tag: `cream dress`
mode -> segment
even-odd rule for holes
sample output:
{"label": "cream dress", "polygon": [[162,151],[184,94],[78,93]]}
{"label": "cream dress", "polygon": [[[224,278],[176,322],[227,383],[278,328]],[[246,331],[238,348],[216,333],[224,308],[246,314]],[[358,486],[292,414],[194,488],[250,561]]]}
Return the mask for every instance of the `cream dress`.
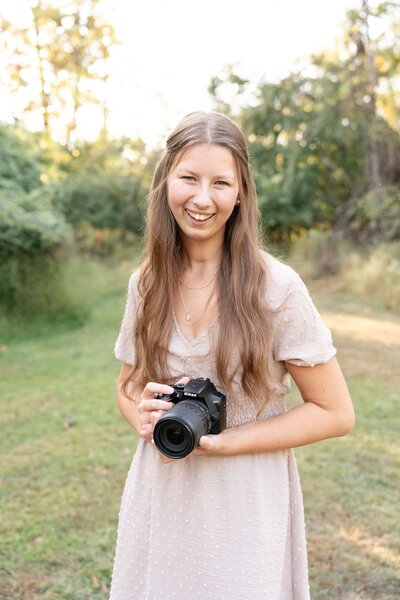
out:
{"label": "cream dress", "polygon": [[[231,457],[204,456],[178,460],[168,464],[162,462],[154,445],[141,440],[138,444],[123,492],[119,521],[117,545],[109,600],[309,600],[306,544],[302,496],[295,458],[292,450]],[[303,367],[328,362],[335,354],[331,336],[315,307],[304,284],[294,270],[265,253],[268,271],[267,304],[274,313],[271,317],[273,396],[260,407],[239,392],[228,398],[227,409],[228,428],[270,417],[285,412],[285,395],[290,391],[290,383],[284,360]],[[219,325],[217,321],[200,337],[190,340],[183,336],[174,320],[169,347],[169,365],[172,383],[185,375],[192,377],[209,377],[220,391],[211,342]],[[134,273],[130,280],[125,313],[115,348],[116,357],[125,363],[134,364],[132,332],[138,302],[137,283],[138,273]]]}

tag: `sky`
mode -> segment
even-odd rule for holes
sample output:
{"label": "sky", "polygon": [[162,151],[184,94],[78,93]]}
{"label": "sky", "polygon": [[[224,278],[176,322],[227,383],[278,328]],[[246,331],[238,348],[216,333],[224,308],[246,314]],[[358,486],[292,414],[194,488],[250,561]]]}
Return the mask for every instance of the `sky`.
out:
{"label": "sky", "polygon": [[[226,64],[235,64],[237,73],[257,82],[262,78],[272,81],[281,79],[294,68],[297,62],[310,54],[333,46],[348,9],[361,6],[361,0],[301,0],[200,0],[196,2],[185,0],[103,0],[104,9],[116,28],[120,44],[115,50],[109,67],[110,77],[107,93],[110,132],[116,136],[142,137],[148,145],[157,145],[184,115],[195,110],[211,110],[212,106],[207,90],[211,77],[220,73]],[[93,110],[81,116],[81,136],[89,138],[93,137],[99,124],[99,116]],[[0,14],[9,15],[10,11],[22,12],[28,0],[0,0]],[[0,119],[13,108],[3,98]]]}

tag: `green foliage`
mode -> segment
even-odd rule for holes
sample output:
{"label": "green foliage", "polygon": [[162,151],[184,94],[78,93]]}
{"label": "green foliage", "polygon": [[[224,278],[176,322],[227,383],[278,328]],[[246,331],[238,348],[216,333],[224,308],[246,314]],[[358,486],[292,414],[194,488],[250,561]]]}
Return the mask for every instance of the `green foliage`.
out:
{"label": "green foliage", "polygon": [[143,228],[143,205],[150,186],[153,169],[158,158],[158,152],[147,152],[144,143],[140,140],[108,140],[101,136],[94,143],[80,143],[73,151],[71,159],[64,171],[63,177],[48,186],[48,192],[52,198],[54,204],[65,216],[68,221],[80,230],[87,225],[102,230],[118,229],[122,238],[126,237],[127,231],[141,236]]}
{"label": "green foliage", "polygon": [[42,149],[35,134],[30,134],[19,127],[0,126],[0,255],[2,259],[19,254],[39,253],[50,256],[64,243],[68,240],[70,231],[62,215],[55,210],[44,190],[42,180],[46,163],[49,159],[47,151]]}
{"label": "green foliage", "polygon": [[61,214],[55,212],[52,206],[43,195],[43,191],[39,188],[29,194],[18,193],[10,194],[0,190],[0,257],[4,259],[11,255],[15,256],[19,253],[30,254],[39,252],[45,255],[53,254],[56,249],[70,239],[70,230]]}
{"label": "green foliage", "polygon": [[7,314],[26,321],[32,318],[62,319],[82,322],[88,313],[87,301],[77,298],[75,287],[66,274],[69,270],[72,251],[72,240],[78,244],[77,248],[103,255],[111,253],[125,241],[134,246],[143,226],[142,205],[146,195],[157,153],[147,153],[143,142],[127,140],[111,141],[102,136],[93,143],[82,143],[70,152],[47,137],[26,132],[21,127],[0,126],[0,257],[1,261],[0,284],[0,306]]}
{"label": "green foliage", "polygon": [[361,296],[375,297],[382,300],[385,307],[396,312],[400,312],[400,242],[383,243],[366,250],[357,248],[347,254],[341,264],[340,275],[343,282],[343,289]]}
{"label": "green foliage", "polygon": [[392,186],[373,190],[362,196],[352,198],[348,203],[343,214],[342,221],[342,228],[346,230],[346,235],[354,238],[363,243],[391,242],[390,241],[400,240],[400,187]]}
{"label": "green foliage", "polygon": [[98,229],[94,227],[87,222],[81,222],[74,225],[74,246],[80,255],[94,258],[98,257],[111,258],[115,256],[122,257],[131,257],[134,252],[141,246],[141,236],[138,236],[131,232],[124,229],[114,229],[106,228]]}
{"label": "green foliage", "polygon": [[25,131],[22,127],[0,124],[0,189],[13,190],[21,190],[25,192],[29,192],[37,187],[41,184],[40,177],[43,170],[46,158],[35,136]]}
{"label": "green foliage", "polygon": [[[400,57],[398,40],[399,4],[387,2],[379,5],[377,13],[368,16],[377,31],[385,30],[369,44],[367,17],[362,11],[349,11],[343,36],[336,49],[313,56],[301,70],[276,83],[261,81],[257,87],[236,75],[231,67],[211,81],[209,89],[217,109],[234,117],[242,128],[247,139],[257,186],[263,224],[271,239],[275,241],[292,239],[310,228],[320,227],[325,229],[336,226],[340,222],[351,198],[360,198],[370,189],[400,182],[400,137],[398,127]],[[236,92],[237,98],[229,104],[226,100],[228,90]],[[383,213],[387,205],[377,209]],[[379,201],[378,192],[374,200]],[[352,217],[355,227],[357,219]],[[391,203],[390,214],[394,210]]]}
{"label": "green foliage", "polygon": [[[349,198],[360,193],[368,185],[365,176],[365,141],[369,133],[368,115],[365,111],[361,100],[354,102],[363,93],[362,85],[345,77],[347,67],[321,62],[320,67],[325,70],[317,77],[307,77],[293,74],[279,84],[264,84],[259,91],[259,105],[242,113],[241,120],[248,139],[256,177],[263,223],[273,233],[277,230],[281,236],[285,231],[296,232],[321,224],[334,224],[341,214]],[[389,145],[393,148],[392,154],[399,153],[400,145],[398,138],[381,119],[374,122],[381,140],[381,157],[385,157],[385,147]],[[397,176],[395,170],[388,171],[388,162],[386,166],[388,180]]]}
{"label": "green foliage", "polygon": [[[8,288],[11,307],[7,310],[0,311],[0,363],[1,359],[2,344],[7,344],[9,340],[20,341],[55,336],[69,332],[86,324],[96,309],[100,297],[113,296],[115,286],[119,291],[124,283],[119,268],[110,258],[98,260],[87,256],[68,256],[68,260],[55,261],[48,257],[33,255],[26,257],[25,262],[13,259],[0,263],[0,276],[6,282],[12,281],[12,289]],[[134,251],[129,255],[120,258],[122,265],[135,264]],[[0,284],[1,294],[6,295],[5,286]],[[4,310],[4,305],[0,298],[0,305]]]}
{"label": "green foliage", "polygon": [[117,228],[126,229],[139,234],[142,230],[143,224],[143,218],[140,206],[140,202],[145,194],[140,181],[118,172],[93,172],[73,175],[61,181],[53,190],[55,203],[62,211],[69,222],[75,224],[86,222],[97,228]]}
{"label": "green foliage", "polygon": [[259,88],[259,105],[242,113],[242,125],[247,137],[256,180],[264,226],[272,233],[276,230],[297,232],[334,219],[337,206],[350,195],[352,186],[360,183],[362,170],[361,153],[363,131],[355,119],[349,128],[349,113],[334,101],[337,84],[321,78],[312,79],[299,75],[292,75],[278,84],[265,84]]}
{"label": "green foliage", "polygon": [[0,271],[0,306],[9,317],[27,321],[33,318],[83,322],[88,313],[87,302],[76,295],[76,287],[71,285],[68,275],[72,252],[72,240],[77,243],[78,249],[102,255],[110,254],[123,243],[136,244],[136,237],[141,234],[143,225],[142,205],[146,195],[157,153],[146,153],[144,142],[127,140],[110,141],[101,136],[95,143],[82,143],[70,153],[47,137],[26,132],[21,127],[5,126],[0,127]]}
{"label": "green foliage", "polygon": [[0,308],[7,314],[28,321],[41,314],[53,319],[64,318],[81,319],[83,313],[72,300],[64,285],[61,263],[65,259],[60,253],[71,237],[71,231],[61,213],[57,212],[44,192],[41,179],[48,156],[46,151],[42,150],[35,135],[25,132],[19,128],[1,126],[0,131],[0,152],[2,160],[0,170]]}
{"label": "green foliage", "polygon": [[329,231],[315,229],[311,229],[303,234],[292,243],[289,250],[289,259],[292,264],[299,269],[303,277],[307,279],[316,279],[332,275],[338,275],[342,261],[349,251],[350,244],[342,238]]}
{"label": "green foliage", "polygon": [[364,298],[373,298],[387,309],[400,313],[400,241],[387,242],[381,241],[375,244],[361,245],[349,236],[345,239],[339,232],[311,230],[294,242],[291,247],[289,257],[290,262],[300,271],[303,277],[313,279],[325,278],[327,276],[334,276],[339,283],[340,288],[348,292]]}
{"label": "green foliage", "polygon": [[41,253],[20,253],[8,257],[0,262],[0,305],[8,321],[2,325],[3,331],[13,329],[15,322],[20,323],[25,328],[35,321],[62,322],[71,326],[81,325],[87,319],[90,308],[84,298],[78,294],[73,280],[67,276],[68,269],[59,256]]}

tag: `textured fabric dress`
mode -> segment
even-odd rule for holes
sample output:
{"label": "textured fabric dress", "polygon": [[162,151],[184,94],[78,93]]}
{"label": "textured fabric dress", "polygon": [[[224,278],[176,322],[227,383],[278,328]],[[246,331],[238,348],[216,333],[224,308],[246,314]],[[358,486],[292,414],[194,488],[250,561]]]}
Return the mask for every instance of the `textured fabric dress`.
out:
{"label": "textured fabric dress", "polygon": [[[110,600],[309,600],[306,544],[302,496],[295,458],[292,450],[230,457],[200,456],[163,464],[153,444],[141,440],[136,450],[122,496],[116,551],[110,596]],[[306,287],[295,271],[269,255],[265,254],[268,272],[267,305],[272,312],[270,329],[272,361],[273,394],[260,406],[238,391],[227,399],[227,426],[232,427],[281,414],[285,411],[285,395],[290,391],[290,383],[284,360],[303,367],[328,362],[335,354],[331,335],[313,304]],[[168,362],[172,384],[184,375],[191,377],[208,377],[221,390],[215,368],[212,342],[218,327],[217,319],[202,336],[191,340],[184,337],[174,319],[169,347]],[[132,365],[135,361],[132,333],[139,298],[137,290],[138,273],[134,273],[130,279],[125,313],[115,348],[116,358]]]}

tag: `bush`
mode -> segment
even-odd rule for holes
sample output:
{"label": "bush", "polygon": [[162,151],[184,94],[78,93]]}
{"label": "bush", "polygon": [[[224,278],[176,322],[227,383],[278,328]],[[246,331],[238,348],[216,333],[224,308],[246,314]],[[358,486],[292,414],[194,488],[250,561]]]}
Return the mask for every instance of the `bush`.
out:
{"label": "bush", "polygon": [[53,210],[51,205],[42,194],[40,188],[30,193],[19,192],[7,193],[4,190],[0,191],[0,304],[6,314],[28,320],[39,315],[54,319],[82,318],[83,315],[67,290],[64,282],[62,262],[67,260],[66,249],[71,238],[71,231],[64,218]]}
{"label": "bush", "polygon": [[290,250],[290,263],[298,266],[305,278],[316,279],[321,277],[335,275],[340,272],[342,262],[349,250],[349,242],[329,231],[315,230],[312,229],[306,233],[293,243]]}
{"label": "bush", "polygon": [[6,313],[0,309],[0,347],[12,340],[25,340],[31,337],[37,338],[56,334],[62,331],[74,329],[85,324],[99,300],[99,296],[107,294],[110,281],[109,277],[118,278],[118,269],[107,264],[68,255],[68,260],[63,260],[63,256],[58,256],[56,260],[32,255],[27,257],[25,263],[13,257],[4,263],[0,263],[0,279],[13,282],[11,293],[15,303]]}
{"label": "bush", "polygon": [[344,284],[344,288],[360,295],[369,295],[382,299],[386,307],[394,311],[400,311],[400,243],[383,244],[374,247],[367,253],[363,254],[358,250],[354,250],[343,260],[341,270],[341,276]]}
{"label": "bush", "polygon": [[82,322],[87,316],[90,304],[87,300],[87,285],[83,281],[79,291],[71,273],[71,262],[75,248],[71,243],[78,242],[79,247],[103,256],[111,253],[115,248],[119,249],[123,241],[136,242],[137,235],[142,229],[143,220],[140,206],[145,196],[141,164],[138,160],[131,162],[122,158],[123,152],[131,149],[134,157],[145,148],[129,145],[127,141],[115,144],[104,140],[84,147],[72,155],[44,135],[31,133],[18,126],[0,125],[0,312],[15,320],[29,324],[30,319]]}
{"label": "bush", "polygon": [[347,236],[351,236],[355,239],[362,243],[371,243],[388,242],[400,240],[400,187],[396,186],[387,186],[369,192],[361,197],[354,198],[350,200],[342,217],[343,224],[341,226]]}
{"label": "bush", "polygon": [[51,255],[36,253],[24,253],[20,252],[8,257],[0,263],[0,303],[9,317],[20,320],[29,321],[41,316],[53,321],[66,321],[70,320],[82,322],[86,316],[87,312],[81,309],[74,299],[67,286],[64,275],[64,270],[59,260]]}
{"label": "bush", "polygon": [[71,238],[71,232],[62,215],[56,213],[51,205],[44,196],[40,188],[28,194],[21,192],[7,193],[0,189],[0,255],[3,259],[21,252],[37,252],[50,253]]}
{"label": "bush", "polygon": [[110,229],[108,228],[98,229],[86,222],[82,222],[74,225],[74,245],[79,254],[94,257],[110,257],[114,255],[118,256],[125,255],[130,256],[134,250],[141,246],[142,238],[129,231],[122,229]]}
{"label": "bush", "polygon": [[54,205],[64,214],[67,221],[75,226],[86,223],[97,229],[115,229],[121,231],[129,231],[140,235],[143,231],[143,215],[142,204],[146,194],[139,179],[128,175],[122,174],[119,170],[107,172],[92,171],[78,174],[73,174],[55,184],[48,187],[53,200]]}
{"label": "bush", "polygon": [[41,150],[34,134],[24,131],[21,127],[2,124],[0,126],[0,188],[7,189],[17,189],[29,192],[41,184],[40,177],[43,165],[45,161],[45,154]]}
{"label": "bush", "polygon": [[340,281],[341,289],[354,293],[360,296],[367,295],[381,300],[388,309],[400,312],[400,242],[381,243],[367,247],[344,239],[332,232],[325,232],[312,230],[293,244],[290,250],[289,261],[307,279],[316,279],[328,276],[336,276]]}

